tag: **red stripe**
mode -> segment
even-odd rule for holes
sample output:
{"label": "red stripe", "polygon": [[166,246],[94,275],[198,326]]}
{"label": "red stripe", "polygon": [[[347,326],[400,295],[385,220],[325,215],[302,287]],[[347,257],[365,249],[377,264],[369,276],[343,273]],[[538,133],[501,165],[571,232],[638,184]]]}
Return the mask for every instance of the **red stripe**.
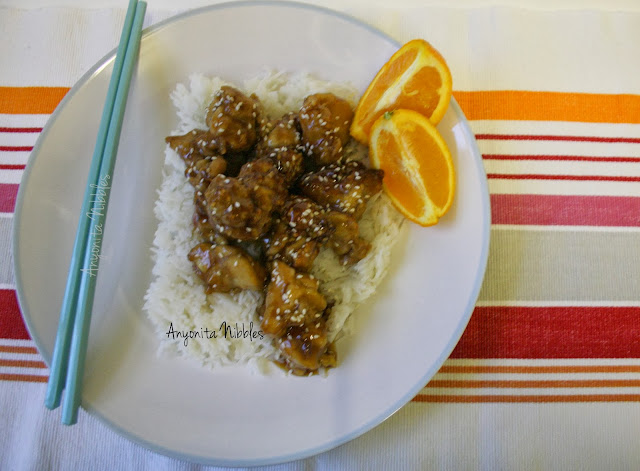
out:
{"label": "red stripe", "polygon": [[491,194],[492,224],[532,225],[560,225],[626,227],[640,227],[640,197],[594,196],[576,196],[513,194]]}
{"label": "red stripe", "polygon": [[0,357],[0,367],[5,367],[28,368],[34,368],[43,369],[48,368],[44,362],[36,360],[19,360],[1,359]]}
{"label": "red stripe", "polygon": [[[514,380],[508,379],[494,380],[482,379],[478,380],[474,379],[456,379],[452,380],[446,379],[435,379],[430,381],[424,388],[431,389],[451,388],[460,389],[484,389],[488,388],[495,389],[528,389],[551,388],[633,388],[640,387],[640,380],[636,379],[566,379],[541,380],[524,380],[518,379]],[[3,364],[0,359],[0,366]],[[34,365],[38,362],[33,362]]]}
{"label": "red stripe", "polygon": [[35,127],[19,127],[15,128],[11,127],[0,127],[0,132],[13,133],[37,133],[41,132],[43,128]]}
{"label": "red stripe", "polygon": [[0,169],[11,170],[18,170],[25,169],[26,166],[21,164],[0,164]]}
{"label": "red stripe", "polygon": [[0,345],[0,352],[16,353],[25,354],[37,354],[38,350],[34,347],[16,346]]}
{"label": "red stripe", "polygon": [[19,152],[26,151],[30,151],[34,148],[31,146],[0,146],[0,151]]}
{"label": "red stripe", "polygon": [[487,307],[476,307],[469,323],[461,339],[450,357],[454,358],[518,358],[541,359],[580,358],[640,358],[640,307],[524,307],[491,306]]}
{"label": "red stripe", "polygon": [[17,299],[16,294],[14,290],[0,290],[0,338],[11,339],[17,339],[26,340],[30,339],[29,335],[22,318]]}
{"label": "red stripe", "polygon": [[6,374],[0,373],[0,381],[5,381],[28,382],[37,382],[44,383],[48,381],[48,376],[33,375],[19,374]]}
{"label": "red stripe", "polygon": [[573,403],[596,402],[640,402],[640,394],[616,394],[562,395],[433,395],[419,394],[412,399],[412,402],[435,403]]}
{"label": "red stripe", "polygon": [[476,134],[475,136],[477,140],[529,140],[564,141],[589,142],[612,143],[640,143],[640,138],[614,137],[581,136],[546,135],[518,135],[496,134]]}
{"label": "red stripe", "polygon": [[484,154],[482,159],[489,160],[512,160],[519,161],[523,160],[544,161],[580,161],[603,162],[640,162],[640,157],[598,157],[588,156],[566,155],[520,155],[498,154]]}
{"label": "red stripe", "polygon": [[18,184],[0,184],[0,212],[12,212],[14,211],[18,190]]}
{"label": "red stripe", "polygon": [[524,180],[560,180],[583,181],[605,181],[628,182],[640,182],[640,177],[622,176],[581,175],[562,175],[540,174],[487,174],[487,178],[492,179]]}

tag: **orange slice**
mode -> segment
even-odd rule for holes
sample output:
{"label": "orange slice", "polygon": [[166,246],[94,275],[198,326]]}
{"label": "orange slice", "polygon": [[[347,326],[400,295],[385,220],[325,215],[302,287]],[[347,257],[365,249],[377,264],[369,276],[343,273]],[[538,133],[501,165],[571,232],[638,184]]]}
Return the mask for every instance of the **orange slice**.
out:
{"label": "orange slice", "polygon": [[391,112],[387,112],[375,122],[371,129],[370,144],[370,159],[373,167],[384,170],[383,187],[397,209],[406,217],[412,221],[423,226],[433,226],[451,207],[455,190],[455,172],[450,152],[444,140],[433,124],[424,116],[414,111],[401,109]]}
{"label": "orange slice", "polygon": [[359,101],[350,130],[352,136],[361,143],[367,144],[372,124],[384,113],[396,109],[411,109],[428,117],[436,125],[444,115],[451,97],[452,81],[450,70],[440,53],[424,40],[417,39],[408,42],[399,49],[379,71]]}

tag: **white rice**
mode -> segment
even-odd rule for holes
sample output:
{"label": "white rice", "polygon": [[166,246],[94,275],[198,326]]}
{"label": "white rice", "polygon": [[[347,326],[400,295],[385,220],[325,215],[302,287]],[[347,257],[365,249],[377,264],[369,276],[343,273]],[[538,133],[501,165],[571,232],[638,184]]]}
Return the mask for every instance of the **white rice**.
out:
{"label": "white rice", "polygon": [[[166,146],[163,178],[155,208],[155,214],[159,222],[152,249],[155,264],[152,271],[153,279],[145,297],[144,309],[155,327],[162,351],[185,356],[213,369],[245,363],[253,372],[268,373],[281,370],[269,366],[277,353],[268,337],[229,338],[223,325],[231,326],[234,336],[236,322],[241,330],[256,332],[261,328],[255,312],[263,300],[262,293],[246,291],[236,294],[205,294],[203,284],[194,273],[186,254],[200,241],[192,234],[193,189],[184,176],[184,163],[175,151]],[[320,281],[321,292],[335,304],[329,321],[330,339],[334,340],[348,331],[346,323],[351,313],[374,292],[386,274],[390,260],[390,253],[405,220],[392,206],[386,195],[382,194],[370,201],[366,211],[359,223],[361,236],[373,244],[370,253],[360,262],[349,268],[343,267],[330,249],[323,249],[314,264],[312,272]],[[282,73],[268,72],[247,81],[240,87],[246,94],[256,93],[271,117],[278,117],[286,112],[298,110],[305,96],[313,93],[330,92],[347,100],[355,107],[357,100],[357,91],[349,85],[320,81],[306,74],[287,75]],[[180,123],[174,134],[183,134],[194,128],[205,129],[205,110],[217,90],[228,82],[193,74],[188,87],[180,83],[171,95]],[[167,335],[171,325],[175,333]],[[210,331],[208,339],[205,330]]]}

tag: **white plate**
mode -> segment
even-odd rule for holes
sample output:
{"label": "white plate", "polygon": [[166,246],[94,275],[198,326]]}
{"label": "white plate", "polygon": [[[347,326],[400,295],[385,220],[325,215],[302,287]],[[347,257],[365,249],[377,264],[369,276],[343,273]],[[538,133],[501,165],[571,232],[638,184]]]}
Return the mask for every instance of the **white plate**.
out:
{"label": "white plate", "polygon": [[[481,285],[487,260],[490,219],[488,191],[481,158],[463,113],[453,100],[439,128],[451,148],[457,170],[457,193],[453,207],[437,227],[427,228],[412,226],[395,251],[393,267],[377,294],[358,311],[358,334],[338,345],[341,364],[325,378],[255,378],[242,369],[213,373],[176,359],[169,360],[156,357],[157,338],[141,309],[151,270],[150,248],[156,225],[152,210],[161,178],[165,137],[177,124],[168,96],[178,82],[185,82],[191,72],[201,72],[238,82],[259,72],[264,65],[293,72],[303,70],[333,81],[350,81],[363,91],[378,69],[400,47],[395,41],[351,18],[328,10],[298,4],[250,2],[219,5],[189,12],[146,30],[142,41],[137,75],[133,79],[114,176],[96,295],[84,384],[83,407],[121,434],[153,450],[182,459],[217,465],[257,465],[303,458],[337,446],[373,428],[410,400],[431,378],[451,352],[467,324]],[[113,53],[104,58],[73,87],[46,125],[32,153],[19,192],[15,221],[14,252],[19,301],[28,329],[46,362],[50,362],[68,265],[83,192],[113,61]]]}

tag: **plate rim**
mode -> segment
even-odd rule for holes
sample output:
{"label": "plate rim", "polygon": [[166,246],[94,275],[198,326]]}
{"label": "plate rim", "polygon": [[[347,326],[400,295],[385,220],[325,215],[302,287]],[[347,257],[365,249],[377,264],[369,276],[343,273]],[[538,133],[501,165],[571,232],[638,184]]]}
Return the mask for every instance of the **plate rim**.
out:
{"label": "plate rim", "polygon": [[[388,408],[348,434],[333,439],[324,444],[282,456],[263,459],[224,459],[181,453],[152,443],[114,424],[90,405],[82,404],[83,409],[113,431],[124,438],[153,452],[176,459],[205,465],[238,467],[280,464],[310,457],[332,449],[351,441],[376,427],[393,415],[410,401],[431,379],[450,355],[460,339],[470,319],[482,286],[488,260],[491,222],[490,197],[486,175],[477,143],[465,115],[452,95],[450,106],[470,140],[470,146],[478,173],[485,178],[480,178],[483,208],[482,248],[473,286],[464,312],[446,347],[414,386]],[[19,252],[15,251],[19,242],[23,201],[31,171],[52,126],[57,121],[69,102],[88,81],[115,59],[117,47],[106,54],[81,76],[63,98],[49,118],[33,147],[19,185],[14,212],[14,222],[12,230],[12,248],[15,289],[22,317],[29,333],[45,363],[50,367],[51,358],[44,353],[42,340],[35,330],[26,309],[27,303],[24,293]],[[231,1],[200,7],[174,15],[144,29],[142,39],[158,32],[171,24],[189,17],[216,10],[262,6],[269,6],[309,10],[338,18],[374,33],[399,48],[401,44],[386,33],[351,15],[322,6],[287,0],[242,0]]]}

